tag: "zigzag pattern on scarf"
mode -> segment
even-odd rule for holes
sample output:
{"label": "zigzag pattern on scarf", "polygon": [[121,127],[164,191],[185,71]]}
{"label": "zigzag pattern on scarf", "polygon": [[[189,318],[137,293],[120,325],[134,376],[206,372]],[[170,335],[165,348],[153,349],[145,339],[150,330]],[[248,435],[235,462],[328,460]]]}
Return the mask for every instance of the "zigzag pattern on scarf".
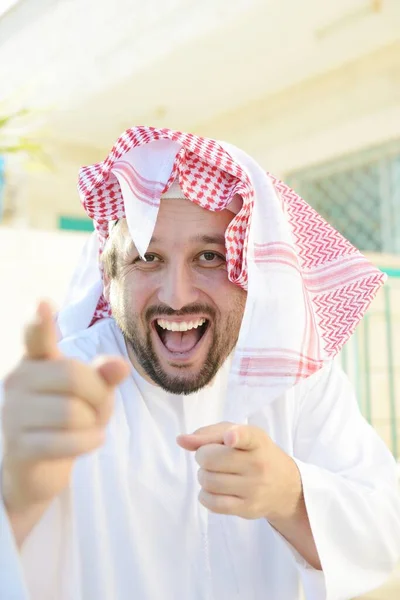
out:
{"label": "zigzag pattern on scarf", "polygon": [[358,250],[326,221],[321,215],[301,198],[295,191],[269,173],[275,188],[282,200],[284,209],[289,218],[295,244],[301,267],[305,270],[313,268],[349,254],[357,254]]}
{"label": "zigzag pattern on scarf", "polygon": [[354,331],[357,325],[367,309],[376,293],[382,284],[383,275],[379,273],[366,278],[360,279],[333,291],[328,293],[314,296],[313,301],[318,318],[325,349],[328,355],[333,357],[341,348]]}
{"label": "zigzag pattern on scarf", "polygon": [[[137,200],[153,206],[158,206],[160,195],[178,178],[182,190],[190,200],[209,210],[222,210],[235,193],[243,198],[243,207],[229,225],[226,235],[228,274],[230,280],[247,290],[248,282],[247,252],[251,218],[255,196],[253,187],[245,170],[217,141],[177,131],[147,127],[134,127],[124,132],[114,145],[109,155],[102,163],[82,168],[80,173],[79,190],[83,207],[94,221],[99,240],[100,255],[108,236],[108,221],[125,217],[124,203],[120,186],[112,169],[127,176],[128,182],[136,191]],[[359,252],[356,248],[331,226],[293,190],[271,174],[267,172],[289,224],[292,240],[270,239],[254,246],[254,260],[260,268],[295,268],[302,280],[308,314],[302,348],[297,357],[299,368],[296,376],[301,377],[315,369],[317,364],[334,356],[352,333],[385,279]],[[132,148],[163,139],[177,142],[183,146],[177,153],[168,181],[157,182],[136,171],[130,176],[123,158]],[[246,372],[276,371],[275,358],[264,356],[262,361],[247,361]],[[109,305],[102,295],[99,301],[92,322],[111,314]],[[288,358],[286,368],[291,372],[293,360]],[[282,348],[283,356],[291,350]]]}

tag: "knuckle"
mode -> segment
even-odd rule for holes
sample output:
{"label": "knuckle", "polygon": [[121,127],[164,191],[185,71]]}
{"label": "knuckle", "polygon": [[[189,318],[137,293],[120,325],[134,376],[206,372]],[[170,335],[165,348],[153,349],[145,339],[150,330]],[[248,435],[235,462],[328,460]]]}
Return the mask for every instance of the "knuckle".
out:
{"label": "knuckle", "polygon": [[214,479],[213,474],[203,469],[199,469],[198,474],[198,481],[199,483],[205,491],[212,492],[214,488]]}
{"label": "knuckle", "polygon": [[200,503],[204,506],[208,508],[211,508],[209,502],[207,501],[207,497],[202,488],[198,494],[198,499]]}
{"label": "knuckle", "polygon": [[200,467],[205,468],[204,461],[204,449],[205,448],[201,447],[195,452],[195,459],[198,464]]}
{"label": "knuckle", "polygon": [[210,510],[214,512],[218,512],[218,501],[217,496],[214,496],[203,489],[199,492],[198,496],[199,502],[204,506]]}
{"label": "knuckle", "polygon": [[254,472],[261,476],[266,476],[268,473],[268,462],[261,456],[257,456],[257,455],[252,458],[251,466]]}
{"label": "knuckle", "polygon": [[201,468],[200,468],[197,473],[198,484],[199,483],[202,487],[204,485],[205,481],[205,473],[203,469]]}
{"label": "knuckle", "polygon": [[203,446],[197,450],[195,454],[195,458],[199,466],[206,470],[211,468],[212,464],[212,457],[210,453],[210,449],[205,446]]}

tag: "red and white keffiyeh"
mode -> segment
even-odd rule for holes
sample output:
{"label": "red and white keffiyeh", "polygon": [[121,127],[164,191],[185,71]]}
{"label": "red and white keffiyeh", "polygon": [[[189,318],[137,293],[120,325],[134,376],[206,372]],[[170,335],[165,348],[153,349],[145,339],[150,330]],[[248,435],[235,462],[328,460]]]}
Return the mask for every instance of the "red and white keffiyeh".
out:
{"label": "red and white keffiyeh", "polygon": [[177,131],[140,126],[129,129],[120,136],[105,161],[81,169],[78,188],[83,206],[94,222],[96,232],[85,251],[74,277],[65,307],[59,315],[59,325],[63,337],[82,329],[111,313],[103,294],[98,258],[108,236],[110,221],[126,217],[130,233],[139,253],[145,253],[155,226],[161,196],[176,179],[186,197],[204,208],[214,211],[225,209],[239,193],[243,204],[225,232],[229,280],[248,290],[247,304],[233,361],[231,377],[233,383],[271,391],[270,397],[314,373],[337,354],[352,333],[386,277],[289,187],[262,169],[256,162],[242,151],[228,144]]}

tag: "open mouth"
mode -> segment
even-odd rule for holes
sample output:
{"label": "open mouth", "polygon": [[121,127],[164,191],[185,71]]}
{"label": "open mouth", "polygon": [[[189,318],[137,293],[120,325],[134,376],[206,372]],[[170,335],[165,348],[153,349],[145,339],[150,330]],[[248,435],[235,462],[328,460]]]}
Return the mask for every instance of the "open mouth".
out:
{"label": "open mouth", "polygon": [[185,354],[191,352],[199,343],[202,340],[210,325],[210,321],[204,317],[189,319],[183,322],[176,322],[167,320],[160,318],[154,320],[154,327],[162,343],[169,352],[175,354]]}

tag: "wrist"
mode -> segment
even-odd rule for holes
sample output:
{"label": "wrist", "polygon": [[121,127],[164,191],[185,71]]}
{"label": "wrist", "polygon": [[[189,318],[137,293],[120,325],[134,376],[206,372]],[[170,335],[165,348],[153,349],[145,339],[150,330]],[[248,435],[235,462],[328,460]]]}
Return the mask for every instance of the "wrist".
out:
{"label": "wrist", "polygon": [[7,514],[10,520],[13,521],[23,518],[28,514],[38,514],[44,512],[51,501],[51,499],[41,500],[34,500],[28,497],[23,491],[12,476],[9,469],[3,464],[0,473],[0,495]]}
{"label": "wrist", "polygon": [[300,472],[295,462],[291,457],[287,456],[286,466],[283,470],[284,476],[279,486],[279,492],[276,497],[276,501],[269,511],[266,517],[273,527],[279,530],[288,526],[292,526],[302,521],[306,514]]}
{"label": "wrist", "polygon": [[289,469],[290,473],[279,497],[276,510],[266,517],[273,528],[280,534],[295,548],[311,567],[318,570],[322,569],[321,564],[309,520],[303,492],[302,480],[297,466],[294,460],[289,458],[291,465]]}
{"label": "wrist", "polygon": [[3,502],[6,514],[18,548],[20,548],[32,530],[42,517],[49,505],[51,501],[37,502],[29,502],[22,494],[18,493],[12,485],[10,480],[4,472],[1,473],[0,490],[0,496]]}

